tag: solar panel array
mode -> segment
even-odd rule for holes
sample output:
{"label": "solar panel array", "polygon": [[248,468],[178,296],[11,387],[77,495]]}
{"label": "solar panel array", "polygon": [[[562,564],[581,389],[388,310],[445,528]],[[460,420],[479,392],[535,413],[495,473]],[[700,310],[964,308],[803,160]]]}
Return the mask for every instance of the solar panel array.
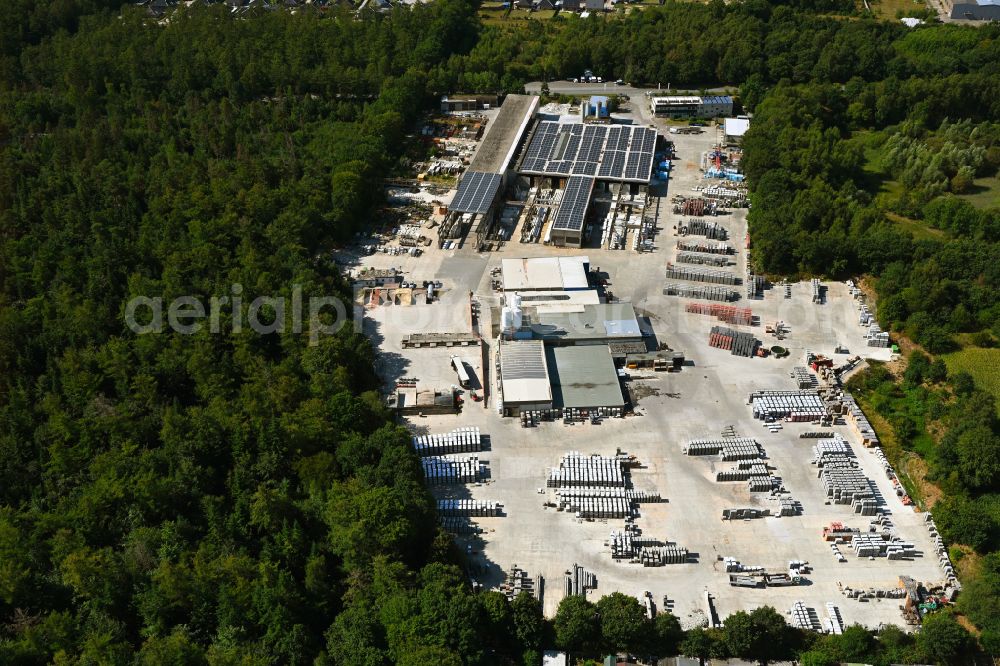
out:
{"label": "solar panel array", "polygon": [[486,214],[500,187],[502,178],[501,174],[472,171],[468,171],[461,180],[454,198],[450,206],[450,210],[462,213]]}
{"label": "solar panel array", "polygon": [[594,178],[582,176],[571,176],[567,181],[561,202],[553,222],[553,230],[560,230],[580,231],[583,227],[590,198],[594,183]]}
{"label": "solar panel array", "polygon": [[541,121],[538,125],[525,153],[521,166],[522,173],[563,176],[578,175],[594,176],[603,179],[648,182],[651,174],[657,132],[648,128],[625,125],[586,125],[578,123],[561,123],[550,121]]}

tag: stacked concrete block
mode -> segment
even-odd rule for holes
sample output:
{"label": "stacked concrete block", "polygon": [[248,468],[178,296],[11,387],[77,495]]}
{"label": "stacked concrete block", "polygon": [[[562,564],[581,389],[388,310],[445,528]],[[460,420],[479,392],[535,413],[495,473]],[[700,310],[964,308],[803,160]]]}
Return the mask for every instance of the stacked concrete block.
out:
{"label": "stacked concrete block", "polygon": [[412,437],[412,445],[419,456],[434,456],[450,454],[478,452],[482,450],[482,438],[479,427],[462,427],[447,433]]}

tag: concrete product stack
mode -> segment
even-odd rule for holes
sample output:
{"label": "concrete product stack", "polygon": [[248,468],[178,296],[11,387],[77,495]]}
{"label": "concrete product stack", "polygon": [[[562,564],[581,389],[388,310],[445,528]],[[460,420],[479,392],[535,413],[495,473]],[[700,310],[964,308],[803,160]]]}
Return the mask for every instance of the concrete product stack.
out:
{"label": "concrete product stack", "polygon": [[505,581],[500,587],[501,592],[512,602],[521,592],[526,592],[536,599],[540,599],[542,591],[542,576],[530,577],[528,573],[514,564],[508,572]]}
{"label": "concrete product stack", "polygon": [[481,464],[478,456],[470,456],[449,458],[432,456],[421,459],[426,482],[432,485],[473,483],[482,480]]}
{"label": "concrete product stack", "polygon": [[681,203],[677,212],[684,215],[693,216],[700,216],[705,214],[705,200],[700,198],[688,198]]}
{"label": "concrete product stack", "polygon": [[751,476],[750,470],[744,469],[732,468],[727,470],[721,470],[716,472],[716,482],[747,481]]}
{"label": "concrete product stack", "polygon": [[861,533],[855,536],[851,543],[852,548],[858,557],[888,557],[888,559],[901,559],[915,555],[915,546],[911,543],[899,541],[889,541],[879,536]]}
{"label": "concrete product stack", "polygon": [[720,225],[716,222],[710,222],[699,218],[689,220],[686,225],[682,226],[681,232],[691,235],[703,236],[711,240],[718,240],[725,241],[728,237],[728,233],[725,228]]}
{"label": "concrete product stack", "polygon": [[551,468],[549,474],[547,482],[548,487],[559,488],[579,487],[624,486],[623,459],[616,457],[606,457],[598,455],[585,456],[578,452],[573,451],[564,455],[558,468]]}
{"label": "concrete product stack", "polygon": [[813,460],[813,464],[821,464],[826,460],[840,457],[849,458],[853,457],[853,452],[849,443],[838,435],[833,438],[818,440],[816,444],[813,448],[814,455]]}
{"label": "concrete product stack", "polygon": [[747,357],[753,357],[760,346],[760,341],[751,334],[737,331],[726,327],[715,326],[710,330],[709,346],[730,351],[732,355]]}
{"label": "concrete product stack", "polygon": [[454,430],[449,433],[432,435],[416,436],[412,437],[412,444],[418,455],[423,456],[434,456],[450,454],[478,452],[482,450],[482,442],[480,429],[476,427],[463,427]]}
{"label": "concrete product stack", "polygon": [[708,240],[682,239],[677,241],[676,246],[679,251],[686,252],[692,252],[712,254],[727,255],[735,254],[734,249],[726,243],[720,242],[712,242]]}
{"label": "concrete product stack", "polygon": [[807,421],[820,419],[828,414],[824,402],[816,391],[783,391],[763,390],[750,393],[749,403],[752,407],[754,417],[758,419],[777,419],[784,418],[794,421]]}
{"label": "concrete product stack", "polygon": [[597,580],[595,575],[574,563],[571,572],[567,575],[566,582],[566,596],[586,596],[586,590],[591,589],[596,589],[597,585]]}
{"label": "concrete product stack", "polygon": [[709,315],[715,317],[719,320],[734,325],[751,325],[753,320],[752,310],[748,308],[742,308],[734,306],[714,303],[701,303],[693,302],[686,305],[686,312]]}
{"label": "concrete product stack", "polygon": [[868,327],[865,337],[867,341],[867,346],[881,348],[885,348],[890,346],[890,342],[889,333],[882,330],[878,324],[873,322]]}
{"label": "concrete product stack", "polygon": [[632,499],[628,498],[624,487],[618,488],[596,488],[562,489],[557,490],[558,502],[558,509],[573,513],[582,518],[625,518],[633,516],[634,512]]}
{"label": "concrete product stack", "polygon": [[822,289],[821,284],[819,280],[815,278],[811,280],[812,294],[812,303],[817,304],[822,303]]}
{"label": "concrete product stack", "polygon": [[813,631],[821,631],[821,625],[814,609],[808,607],[801,601],[796,601],[793,605],[790,612],[791,618],[790,624],[798,628]]}
{"label": "concrete product stack", "polygon": [[692,285],[676,283],[667,283],[664,288],[663,293],[665,295],[704,299],[706,300],[727,302],[734,301],[739,299],[739,292],[722,287],[703,285]]}
{"label": "concrete product stack", "polygon": [[753,299],[763,295],[765,284],[765,277],[751,273],[750,273],[748,269],[746,281],[746,293],[748,298]]}
{"label": "concrete product stack", "polygon": [[791,375],[798,389],[809,389],[815,387],[817,381],[814,375],[809,372],[807,368],[799,366],[792,368]]}
{"label": "concrete product stack", "polygon": [[750,477],[747,481],[747,489],[751,492],[768,492],[773,489],[774,479],[770,474],[761,476],[759,475]]}
{"label": "concrete product stack", "polygon": [[795,500],[789,497],[783,497],[779,499],[779,516],[794,516],[799,514],[799,505]]}
{"label": "concrete product stack", "polygon": [[720,267],[724,267],[730,265],[730,260],[726,255],[714,254],[705,254],[689,252],[681,252],[677,254],[676,261],[683,264],[706,265]]}
{"label": "concrete product stack", "polygon": [[831,602],[827,602],[826,605],[828,620],[825,624],[829,633],[839,635],[843,633],[844,629],[844,622],[842,616],[838,607]]}
{"label": "concrete product stack", "polygon": [[472,534],[476,534],[480,532],[480,528],[465,518],[453,516],[440,516],[439,521],[443,529],[449,532],[457,535]]}
{"label": "concrete product stack", "polygon": [[467,499],[443,499],[437,501],[438,507],[438,513],[443,516],[488,517],[502,516],[503,503],[488,501],[482,501]]}
{"label": "concrete product stack", "polygon": [[722,520],[738,520],[755,519],[769,515],[769,511],[753,508],[735,508],[733,509],[723,509],[722,516]]}
{"label": "concrete product stack", "polygon": [[736,274],[726,271],[696,268],[690,268],[683,266],[675,266],[671,263],[667,263],[666,268],[666,278],[725,285],[736,285],[740,284],[741,280]]}
{"label": "concrete product stack", "polygon": [[643,548],[639,555],[640,562],[645,566],[660,566],[670,564],[682,564],[688,561],[689,553],[687,549],[679,547],[674,544],[670,544],[657,548]]}
{"label": "concrete product stack", "polygon": [[831,468],[825,463],[820,472],[820,476],[827,495],[835,504],[851,505],[854,512],[863,515],[875,515],[877,511],[877,503],[868,478],[858,468]]}
{"label": "concrete product stack", "polygon": [[880,443],[873,427],[856,401],[850,394],[845,392],[841,398],[841,411],[846,413],[862,441],[863,445],[867,447],[877,447]]}
{"label": "concrete product stack", "polygon": [[753,460],[761,457],[762,450],[758,442],[752,438],[740,437],[733,438],[713,439],[698,439],[689,441],[685,448],[685,454],[693,456],[722,454],[723,461]]}

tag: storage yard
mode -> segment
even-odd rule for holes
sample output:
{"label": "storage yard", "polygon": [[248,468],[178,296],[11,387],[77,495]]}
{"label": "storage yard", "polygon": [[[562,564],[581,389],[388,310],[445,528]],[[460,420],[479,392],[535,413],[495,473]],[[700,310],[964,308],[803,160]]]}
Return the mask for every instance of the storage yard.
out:
{"label": "storage yard", "polygon": [[[354,304],[380,351],[377,365],[389,397],[405,387],[457,395],[455,411],[402,410],[443,515],[442,522],[472,558],[471,577],[484,586],[502,589],[529,583],[551,616],[565,594],[584,594],[593,600],[613,591],[668,600],[686,628],[767,603],[788,614],[788,622],[830,631],[852,624],[904,623],[901,575],[933,588],[946,580],[949,563],[940,559],[933,523],[904,503],[861,412],[827,383],[835,370],[892,354],[879,332],[871,331],[856,289],[844,283],[774,285],[769,289],[747,271],[746,209],[735,207],[671,204],[671,196],[699,201],[707,187],[741,188],[719,156],[708,160],[720,178],[705,178],[706,159],[722,141],[722,129],[676,134],[637,100],[634,120],[674,142],[668,182],[642,187],[643,210],[657,210],[654,229],[635,227],[655,243],[614,249],[600,223],[581,245],[545,243],[545,228],[523,243],[521,229],[537,220],[537,201],[508,221],[508,241],[482,248],[471,234],[460,244],[432,242],[420,256],[345,251],[337,260],[360,268],[395,269],[409,287],[372,301],[371,290],[390,287],[364,286]],[[618,205],[623,194],[627,182],[599,194]],[[538,161],[529,170],[544,174],[560,167]],[[432,298],[420,284],[440,284]],[[672,365],[677,349],[684,361]],[[467,377],[456,372],[455,356]]]}

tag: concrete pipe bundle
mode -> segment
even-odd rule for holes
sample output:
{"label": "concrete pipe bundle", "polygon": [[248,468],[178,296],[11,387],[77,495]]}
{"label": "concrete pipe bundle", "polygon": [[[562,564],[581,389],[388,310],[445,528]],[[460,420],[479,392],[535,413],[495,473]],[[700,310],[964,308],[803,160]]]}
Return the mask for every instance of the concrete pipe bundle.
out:
{"label": "concrete pipe bundle", "polygon": [[416,436],[412,437],[412,445],[419,456],[430,456],[462,453],[481,452],[481,435],[478,427],[461,427],[449,433],[432,435]]}
{"label": "concrete pipe bundle", "polygon": [[669,279],[677,279],[714,284],[731,285],[741,285],[742,279],[732,272],[709,269],[692,268],[683,266],[675,266],[671,263],[667,263],[665,273],[665,277]]}

